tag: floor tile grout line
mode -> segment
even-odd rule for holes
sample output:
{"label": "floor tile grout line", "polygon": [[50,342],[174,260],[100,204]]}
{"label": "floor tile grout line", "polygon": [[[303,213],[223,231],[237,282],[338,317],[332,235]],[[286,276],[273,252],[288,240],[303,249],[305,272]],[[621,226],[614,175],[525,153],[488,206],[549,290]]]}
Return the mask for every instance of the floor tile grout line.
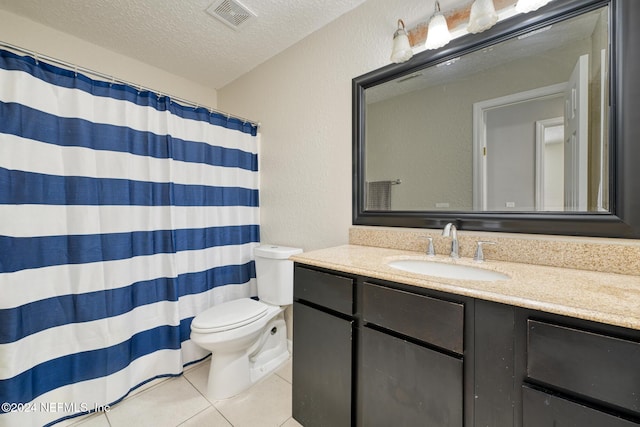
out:
{"label": "floor tile grout line", "polygon": [[[215,404],[208,400],[186,376],[185,378],[190,385],[202,396],[206,399],[210,407],[212,407],[231,427],[235,427],[233,423],[220,411],[216,408]],[[210,408],[207,407],[197,413],[193,415],[188,419],[177,425],[176,427],[179,427],[188,421],[188,420],[193,418],[199,414],[205,411]],[[277,372],[273,373],[288,384],[291,385],[289,381]],[[281,427],[291,420],[294,417],[290,416],[289,418],[285,419],[283,423],[280,424]],[[248,388],[248,394],[251,394],[251,390]]]}
{"label": "floor tile grout line", "polygon": [[[185,378],[190,385],[206,400],[209,406],[210,407],[214,409],[218,414],[220,414],[229,425],[233,427],[233,425],[231,421],[220,411],[216,408],[215,404],[210,401],[190,380],[185,375]],[[208,409],[209,408],[206,408],[199,412],[198,413],[198,414],[202,412]],[[195,417],[197,414],[196,414],[191,417],[191,418]],[[184,421],[182,424],[187,421]]]}
{"label": "floor tile grout line", "polygon": [[[175,426],[178,427],[182,425],[198,415],[212,407],[230,426],[234,427],[234,425],[215,405],[215,403],[210,401],[185,374],[193,369],[197,369],[197,364],[182,372],[180,375],[158,379],[157,383],[149,386],[149,387],[134,394],[128,396],[119,403],[123,403],[126,401],[131,401],[146,394],[152,390],[173,380],[183,377],[192,388],[207,401],[207,406]],[[291,363],[289,358],[289,361],[284,363],[278,370],[272,373],[290,386],[292,383],[287,377],[290,375],[285,374],[281,374],[282,369],[289,363]],[[107,423],[110,427],[114,427],[107,414],[103,414]],[[290,416],[282,422],[280,426],[287,424],[294,417]],[[77,424],[80,424],[88,420],[88,418]],[[249,395],[251,392],[249,389]],[[68,426],[73,427],[73,425]]]}
{"label": "floor tile grout line", "polygon": [[221,412],[217,410],[213,404],[207,400],[209,404],[209,406],[196,413],[176,426],[174,427],[179,427],[183,425],[187,422],[192,419],[211,408],[212,408],[223,417],[225,421],[232,427],[234,427],[230,420],[225,417]]}

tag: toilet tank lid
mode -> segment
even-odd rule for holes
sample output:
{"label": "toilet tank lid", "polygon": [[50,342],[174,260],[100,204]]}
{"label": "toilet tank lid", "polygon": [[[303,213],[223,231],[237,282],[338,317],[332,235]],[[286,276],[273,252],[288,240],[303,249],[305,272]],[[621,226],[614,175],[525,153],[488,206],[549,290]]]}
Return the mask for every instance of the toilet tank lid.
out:
{"label": "toilet tank lid", "polygon": [[254,255],[265,258],[280,259],[286,259],[293,255],[298,254],[304,252],[301,250],[303,249],[276,245],[262,244],[259,246],[254,248]]}

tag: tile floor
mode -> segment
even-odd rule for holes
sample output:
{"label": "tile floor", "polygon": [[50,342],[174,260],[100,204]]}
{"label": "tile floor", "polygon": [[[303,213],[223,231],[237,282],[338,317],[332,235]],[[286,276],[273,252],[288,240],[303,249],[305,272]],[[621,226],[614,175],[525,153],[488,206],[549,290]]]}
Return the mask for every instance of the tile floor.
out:
{"label": "tile floor", "polygon": [[205,393],[210,361],[208,360],[187,368],[183,376],[155,381],[111,408],[109,412],[89,415],[79,419],[70,420],[66,423],[61,423],[56,426],[91,427],[215,427],[270,427],[290,427],[301,426],[291,416],[291,391],[292,366],[290,358],[280,369],[239,395],[229,399],[220,401],[210,401],[205,397]]}

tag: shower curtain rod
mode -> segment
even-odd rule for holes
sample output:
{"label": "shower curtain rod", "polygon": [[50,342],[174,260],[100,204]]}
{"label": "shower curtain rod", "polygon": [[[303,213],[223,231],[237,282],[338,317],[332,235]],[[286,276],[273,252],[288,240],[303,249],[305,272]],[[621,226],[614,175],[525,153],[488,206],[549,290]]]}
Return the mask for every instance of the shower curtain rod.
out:
{"label": "shower curtain rod", "polygon": [[230,118],[234,118],[253,125],[260,128],[261,123],[239,116],[235,115],[210,107],[181,98],[137,84],[133,83],[80,66],[26,49],[0,41],[0,47],[6,48],[19,53],[33,57],[36,61],[41,60],[62,66],[73,71],[91,75],[108,82],[120,84],[125,84],[136,88],[140,91],[147,91],[152,92],[160,96],[168,96],[174,101],[185,106],[197,108],[203,107],[213,113],[214,112]]}

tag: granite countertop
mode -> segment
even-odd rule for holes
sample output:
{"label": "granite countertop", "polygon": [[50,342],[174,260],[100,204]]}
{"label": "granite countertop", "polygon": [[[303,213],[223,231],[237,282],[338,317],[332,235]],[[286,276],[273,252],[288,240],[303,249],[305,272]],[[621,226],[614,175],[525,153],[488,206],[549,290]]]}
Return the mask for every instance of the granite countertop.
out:
{"label": "granite countertop", "polygon": [[[290,258],[294,261],[304,264],[456,294],[593,321],[640,330],[640,276],[597,272],[510,262],[488,260],[479,264],[468,258],[453,259],[443,255],[428,257],[420,252],[404,250],[354,245],[345,245],[298,254]],[[431,277],[399,270],[388,266],[388,262],[399,259],[420,259],[474,266],[507,274],[512,279],[489,282]]]}

